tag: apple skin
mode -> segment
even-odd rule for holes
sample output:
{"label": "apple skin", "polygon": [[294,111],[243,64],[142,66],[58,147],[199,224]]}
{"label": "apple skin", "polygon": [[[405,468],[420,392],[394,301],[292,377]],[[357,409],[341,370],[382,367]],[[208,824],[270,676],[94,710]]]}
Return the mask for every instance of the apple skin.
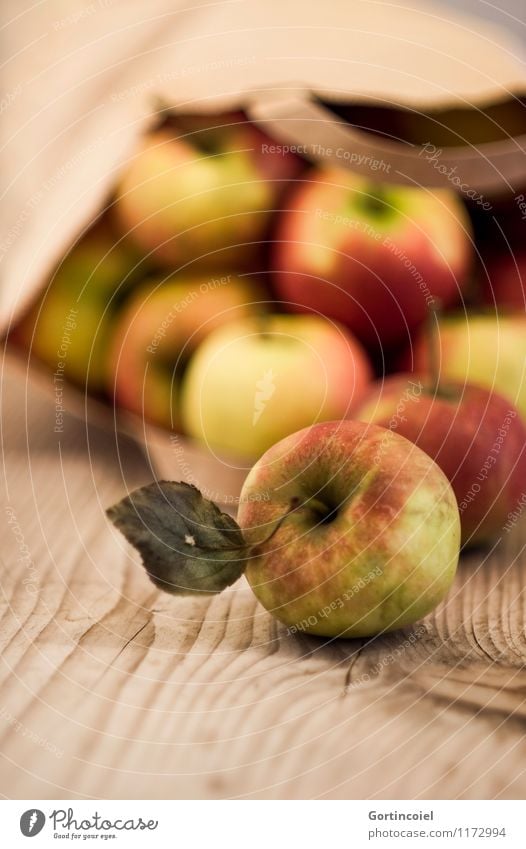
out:
{"label": "apple skin", "polygon": [[342,322],[369,348],[390,347],[408,340],[408,334],[424,321],[431,301],[436,297],[446,306],[457,302],[466,283],[472,255],[470,222],[462,204],[453,193],[443,190],[433,192],[399,186],[379,186],[349,171],[326,168],[312,171],[290,191],[278,225],[273,261],[276,292],[292,310],[313,310]]}
{"label": "apple skin", "polygon": [[[446,594],[454,578],[459,555],[460,521],[455,496],[445,475],[425,453],[395,432],[350,420],[318,424],[287,437],[264,454],[249,473],[242,490],[237,518],[245,537],[260,553],[250,558],[245,575],[261,605],[292,629],[329,637],[365,637],[410,625],[431,611]],[[294,503],[298,506],[284,519],[269,541],[260,544]]]}
{"label": "apple skin", "polygon": [[208,128],[203,128],[203,122],[190,122],[186,133],[174,128],[161,129],[147,136],[120,183],[117,201],[117,214],[124,229],[143,251],[150,252],[160,264],[175,269],[187,263],[198,261],[205,267],[238,269],[259,253],[279,198],[287,182],[298,174],[304,164],[293,154],[264,153],[269,139],[257,128],[238,116],[225,116],[222,126],[214,126],[220,122],[211,120]]}
{"label": "apple skin", "polygon": [[371,378],[371,369],[367,358],[359,343],[344,329],[318,316],[275,315],[230,324],[210,335],[192,359],[184,380],[182,408],[184,429],[188,434],[205,442],[215,450],[240,458],[253,460],[280,439],[304,426],[320,421],[345,417],[353,403],[362,396]]}
{"label": "apple skin", "polygon": [[481,290],[481,299],[483,304],[494,307],[498,310],[526,313],[526,250],[520,249],[509,253],[496,254],[488,257],[481,272],[482,281]]}
{"label": "apple skin", "polygon": [[500,395],[480,387],[467,384],[443,384],[436,393],[427,386],[425,379],[417,380],[412,375],[395,375],[372,386],[363,401],[354,412],[354,418],[395,430],[425,451],[440,467],[452,485],[460,510],[463,545],[475,545],[488,542],[501,532],[510,512],[523,494],[526,477],[526,428],[516,408]]}
{"label": "apple skin", "polygon": [[[526,315],[499,315],[469,314],[445,315],[440,319],[436,336],[439,350],[439,375],[441,381],[476,384],[502,395],[518,408],[523,418],[526,418]],[[422,374],[429,374],[429,354],[427,333],[418,334],[412,348],[408,349],[399,361],[399,370]]]}
{"label": "apple skin", "polygon": [[45,292],[18,324],[12,335],[13,340],[22,345],[53,370],[58,369],[70,381],[82,388],[95,392],[103,391],[106,383],[109,338],[114,314],[122,297],[144,272],[136,254],[130,246],[113,235],[110,227],[103,223],[94,227],[75,245],[60,264]]}
{"label": "apple skin", "polygon": [[258,282],[232,274],[216,276],[181,273],[170,277],[149,279],[137,289],[126,303],[114,326],[110,350],[110,393],[118,406],[138,414],[153,423],[169,429],[180,429],[180,375],[194,350],[210,332],[228,322],[249,316],[265,309],[265,291]]}

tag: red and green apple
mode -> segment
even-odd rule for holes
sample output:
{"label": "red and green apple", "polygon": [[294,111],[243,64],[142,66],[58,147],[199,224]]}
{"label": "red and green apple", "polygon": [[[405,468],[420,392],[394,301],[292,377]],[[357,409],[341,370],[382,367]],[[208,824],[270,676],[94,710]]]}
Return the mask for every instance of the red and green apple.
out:
{"label": "red and green apple", "polygon": [[433,191],[395,185],[381,185],[345,170],[321,168],[312,171],[292,188],[278,222],[273,261],[276,291],[286,307],[296,311],[313,311],[343,322],[366,346],[376,349],[402,344],[425,319],[429,305],[437,298],[446,306],[459,301],[466,286],[472,256],[471,227],[462,203],[453,192],[442,190]]}
{"label": "red and green apple", "polygon": [[91,391],[101,391],[106,387],[108,368],[108,348],[114,318],[122,299],[133,285],[145,272],[132,247],[116,235],[104,219],[78,241],[61,262],[44,293],[17,325],[13,337],[45,364],[82,388],[87,388]]}
{"label": "red and green apple", "polygon": [[[461,314],[443,315],[438,323],[437,338],[439,376],[441,381],[475,384],[497,392],[518,408],[522,416],[526,419],[526,314],[503,315],[477,314]],[[430,363],[427,331],[418,334],[411,349],[407,350],[401,361],[402,370],[422,374],[429,374]]]}
{"label": "red and green apple", "polygon": [[175,270],[189,263],[198,262],[206,267],[239,269],[261,252],[271,220],[285,186],[304,167],[296,155],[276,152],[264,133],[238,114],[206,119],[189,119],[180,126],[167,126],[149,134],[131,161],[118,186],[117,211],[123,229],[136,244],[160,263]]}
{"label": "red and green apple", "polygon": [[509,401],[493,391],[471,384],[444,382],[436,386],[429,379],[400,374],[373,385],[354,413],[357,419],[390,428],[413,442],[434,459],[451,483],[460,509],[463,545],[471,545],[488,542],[501,533],[510,511],[514,509],[523,493],[526,480],[526,428],[517,410]]}
{"label": "red and green apple", "polygon": [[[262,605],[286,625],[323,636],[363,637],[409,625],[428,614],[445,595],[453,580],[459,555],[460,523],[455,496],[444,474],[430,457],[403,437],[383,428],[352,421],[318,424],[292,435],[271,448],[253,467],[243,487],[237,519],[246,540],[257,549],[246,566],[246,578]],[[298,505],[267,542],[261,542],[293,503]]]}

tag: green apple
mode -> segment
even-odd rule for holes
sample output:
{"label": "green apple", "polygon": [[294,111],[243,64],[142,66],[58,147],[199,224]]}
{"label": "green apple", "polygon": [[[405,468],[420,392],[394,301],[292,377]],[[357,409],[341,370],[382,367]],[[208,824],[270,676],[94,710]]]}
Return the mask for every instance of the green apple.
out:
{"label": "green apple", "polygon": [[447,592],[453,580],[459,556],[460,522],[455,496],[446,477],[430,457],[406,439],[386,429],[354,421],[320,423],[287,437],[267,451],[251,470],[242,489],[237,521],[251,550],[245,573],[249,584],[264,607],[292,629],[324,636],[364,637],[409,625],[429,613]]}
{"label": "green apple", "polygon": [[[467,315],[460,314],[451,316],[444,316],[439,322],[437,337],[439,345],[439,367],[441,380],[475,384],[497,392],[511,401],[519,410],[522,416],[526,418],[526,315],[520,314],[502,316],[478,314]],[[403,364],[412,371],[421,374],[429,373],[429,347],[426,333],[422,333],[415,341],[413,349],[404,358]]]}
{"label": "green apple", "polygon": [[203,267],[240,269],[258,251],[266,237],[272,214],[288,181],[298,173],[301,161],[292,154],[282,155],[262,132],[238,114],[221,119],[187,120],[184,128],[169,126],[148,135],[132,160],[118,187],[117,213],[125,231],[143,251],[151,253],[158,262],[174,270],[189,262],[199,261]]}
{"label": "green apple", "polygon": [[22,319],[14,331],[14,338],[26,347],[44,363],[62,376],[84,388],[94,391],[103,391],[107,379],[109,338],[114,314],[123,295],[143,272],[135,252],[126,244],[114,236],[109,226],[101,223],[87,233],[71,250],[59,265],[44,294]]}
{"label": "green apple", "polygon": [[149,279],[136,289],[127,301],[114,324],[110,347],[109,391],[118,405],[168,429],[180,429],[180,380],[193,351],[208,334],[226,323],[264,311],[266,303],[264,287],[252,278],[223,273],[215,276],[181,273],[165,278],[157,277]]}
{"label": "green apple", "polygon": [[225,452],[234,457],[254,459],[280,439],[304,426],[347,415],[352,404],[362,396],[371,376],[370,364],[359,343],[343,328],[320,317],[274,314],[234,323],[212,333],[199,348],[190,363],[183,382],[182,399],[183,427],[188,434],[205,442],[215,451]]}

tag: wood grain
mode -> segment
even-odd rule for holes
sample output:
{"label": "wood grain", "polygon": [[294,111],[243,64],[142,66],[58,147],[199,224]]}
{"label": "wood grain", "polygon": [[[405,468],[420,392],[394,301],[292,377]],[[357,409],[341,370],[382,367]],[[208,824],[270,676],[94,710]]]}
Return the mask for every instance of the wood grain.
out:
{"label": "wood grain", "polygon": [[53,433],[54,411],[48,396],[8,372],[3,382],[3,531],[0,627],[1,663],[0,729],[1,747],[0,793],[13,798],[494,798],[523,798],[526,787],[524,589],[526,585],[525,530],[519,526],[494,549],[465,557],[446,603],[412,629],[373,640],[328,641],[290,634],[261,608],[243,580],[225,594],[208,599],[173,599],[154,590],[124,540],[107,524],[103,509],[123,492],[150,479],[152,471],[134,444],[67,418],[63,434]]}

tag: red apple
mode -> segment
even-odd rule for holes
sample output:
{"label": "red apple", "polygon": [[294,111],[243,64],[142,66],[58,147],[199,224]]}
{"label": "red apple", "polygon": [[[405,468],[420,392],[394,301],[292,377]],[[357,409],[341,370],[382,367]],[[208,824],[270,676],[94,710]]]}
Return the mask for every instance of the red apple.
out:
{"label": "red apple", "polygon": [[265,298],[263,287],[248,278],[241,278],[233,274],[215,276],[179,274],[168,278],[150,279],[137,289],[126,303],[114,326],[110,351],[111,375],[110,391],[118,405],[144,417],[152,422],[170,429],[179,427],[180,409],[180,378],[191,354],[207,334],[223,324],[264,310]]}
{"label": "red apple", "polygon": [[401,343],[425,319],[428,306],[437,298],[446,306],[457,302],[466,284],[471,261],[471,231],[468,217],[460,200],[451,192],[444,190],[433,191],[397,186],[379,185],[345,170],[325,168],[311,171],[309,177],[294,187],[288,198],[287,209],[282,212],[277,231],[274,261],[276,290],[285,304],[295,311],[312,310],[338,320],[348,327],[368,346],[390,346]]}
{"label": "red apple", "polygon": [[484,266],[480,273],[481,279],[481,291],[482,302],[497,309],[522,312],[526,312],[526,249],[521,249],[508,253],[503,253],[492,255],[485,261]]}
{"label": "red apple", "polygon": [[285,185],[302,167],[301,159],[289,153],[282,154],[259,129],[236,114],[215,119],[187,120],[183,127],[166,127],[147,136],[122,178],[118,190],[117,213],[125,230],[142,250],[149,252],[161,263],[175,269],[186,263],[197,261],[208,267],[237,269],[262,248],[274,210]]}
{"label": "red apple", "polygon": [[362,397],[371,377],[370,365],[361,345],[343,328],[321,317],[277,314],[237,321],[210,334],[194,355],[184,376],[182,392],[182,410],[184,431],[220,452],[242,459],[254,460],[281,438],[305,426],[347,416],[352,404]]}
{"label": "red apple", "polygon": [[354,412],[355,418],[391,429],[415,443],[437,462],[452,484],[460,510],[463,543],[472,545],[490,540],[501,532],[509,514],[522,496],[526,480],[526,428],[516,408],[506,399],[494,392],[473,385],[447,382],[434,389],[428,380],[400,373],[374,385]]}

